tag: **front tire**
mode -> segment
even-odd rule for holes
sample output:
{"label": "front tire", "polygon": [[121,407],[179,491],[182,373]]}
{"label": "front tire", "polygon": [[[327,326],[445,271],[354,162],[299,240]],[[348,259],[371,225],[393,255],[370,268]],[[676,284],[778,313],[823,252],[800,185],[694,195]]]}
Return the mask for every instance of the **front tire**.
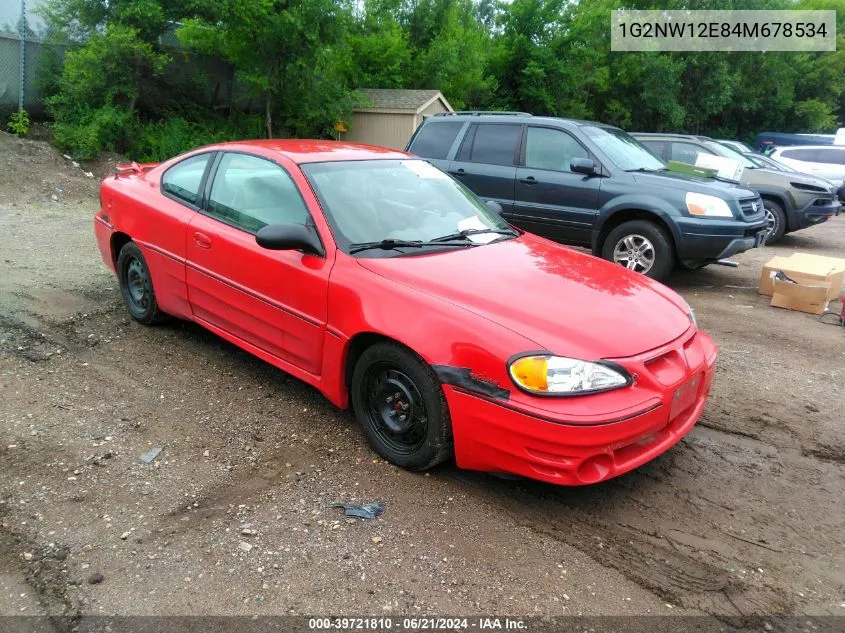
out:
{"label": "front tire", "polygon": [[159,323],[166,320],[166,315],[159,310],[148,266],[142,252],[134,242],[127,242],[120,251],[117,262],[118,278],[124,302],[132,318],[140,323],[148,325]]}
{"label": "front tire", "polygon": [[625,222],[612,230],[603,243],[601,254],[603,258],[657,280],[665,279],[673,268],[675,262],[674,253],[669,236],[661,227],[647,220],[634,220]]}
{"label": "front tire", "polygon": [[439,381],[430,367],[410,350],[394,343],[386,342],[375,344],[364,351],[354,367],[351,386],[351,397],[353,410],[367,440],[374,450],[387,461],[410,470],[419,471],[428,469],[450,458],[453,454],[451,423],[447,402]]}
{"label": "front tire", "polygon": [[787,219],[782,206],[774,201],[764,199],[763,201],[768,227],[768,232],[766,240],[766,244],[772,244],[777,242],[782,238],[786,231]]}

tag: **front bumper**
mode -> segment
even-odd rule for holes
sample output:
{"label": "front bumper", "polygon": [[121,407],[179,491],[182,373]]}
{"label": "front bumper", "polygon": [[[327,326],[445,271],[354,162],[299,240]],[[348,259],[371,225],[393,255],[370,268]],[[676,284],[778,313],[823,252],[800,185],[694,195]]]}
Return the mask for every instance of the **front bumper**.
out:
{"label": "front bumper", "polygon": [[686,217],[678,219],[679,236],[676,246],[678,258],[683,261],[692,261],[707,262],[729,257],[764,244],[767,227],[764,215],[760,220],[746,223],[733,220],[725,220],[690,218]]}
{"label": "front bumper", "polygon": [[[717,348],[706,334],[694,331],[667,347],[640,357],[619,361],[630,370],[635,369],[642,391],[655,395],[642,403],[641,410],[621,419],[596,420],[588,424],[574,424],[524,411],[516,404],[481,395],[450,385],[443,385],[452,419],[457,465],[466,469],[513,474],[561,485],[586,485],[606,480],[631,470],[657,457],[679,441],[699,419],[706,402],[715,371]],[[683,389],[693,384],[694,393]],[[640,387],[630,387],[632,396]],[[683,402],[676,399],[678,394],[683,395]]]}
{"label": "front bumper", "polygon": [[795,230],[807,228],[824,222],[834,216],[839,214],[841,205],[840,201],[836,197],[829,200],[825,199],[815,199],[796,212],[795,217]]}

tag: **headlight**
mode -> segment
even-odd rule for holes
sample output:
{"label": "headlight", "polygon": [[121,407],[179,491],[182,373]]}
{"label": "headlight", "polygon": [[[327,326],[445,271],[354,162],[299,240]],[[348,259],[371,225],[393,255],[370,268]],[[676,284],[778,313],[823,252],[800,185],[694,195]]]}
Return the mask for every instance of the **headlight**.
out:
{"label": "headlight", "polygon": [[629,385],[632,381],[630,375],[620,366],[605,361],[591,362],[570,358],[547,355],[527,355],[514,359],[508,367],[512,379],[521,389],[536,395],[580,395],[611,390]]}
{"label": "headlight", "polygon": [[692,215],[697,216],[726,217],[733,217],[731,210],[727,203],[723,200],[715,196],[691,192],[686,193],[686,204],[688,212]]}
{"label": "headlight", "polygon": [[690,306],[687,303],[687,307],[688,317],[693,326],[698,327],[694,309]]}

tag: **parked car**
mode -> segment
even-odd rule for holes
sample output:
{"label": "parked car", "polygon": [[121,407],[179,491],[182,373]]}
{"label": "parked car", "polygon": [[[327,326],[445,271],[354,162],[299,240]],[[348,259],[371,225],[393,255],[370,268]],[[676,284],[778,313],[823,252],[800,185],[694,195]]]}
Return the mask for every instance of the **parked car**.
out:
{"label": "parked car", "polygon": [[767,243],[776,243],[787,233],[803,229],[823,222],[839,213],[840,205],[837,195],[837,188],[832,183],[811,175],[794,172],[784,172],[760,168],[744,156],[708,137],[702,136],[658,133],[654,134],[634,133],[636,137],[658,155],[666,159],[695,164],[700,153],[720,156],[737,160],[744,167],[739,183],[759,193],[763,199],[769,231]]}
{"label": "parked car", "polygon": [[649,461],[676,443],[698,421],[714,375],[717,346],[697,328],[692,311],[679,295],[651,279],[514,228],[459,183],[426,162],[393,150],[333,142],[267,140],[211,145],[157,165],[131,166],[101,184],[102,208],[95,214],[94,229],[104,263],[116,272],[126,307],[134,320],[150,325],[169,315],[193,321],[320,390],[335,406],[352,409],[370,445],[386,460],[412,470],[426,469],[453,456],[461,468],[515,474],[564,485],[590,484],[616,476]]}
{"label": "parked car", "polygon": [[753,152],[753,149],[744,143],[739,141],[729,140],[725,140],[721,139],[717,141],[723,144],[737,152],[743,154]]}
{"label": "parked car", "polygon": [[[812,172],[803,171],[769,156],[764,156],[757,153],[742,154],[758,166],[769,169],[788,172],[810,173]],[[823,178],[831,183],[838,191],[838,197],[841,204],[845,204],[845,177],[837,178],[835,173]],[[798,164],[802,161],[795,161],[794,164]]]}
{"label": "parked car", "polygon": [[808,173],[833,181],[840,182],[845,180],[845,146],[828,146],[824,147],[812,146],[795,146],[793,147],[779,147],[774,150],[770,157],[798,170]]}
{"label": "parked car", "polygon": [[677,261],[693,269],[760,245],[765,237],[765,217],[759,195],[738,186],[669,172],[664,162],[622,130],[604,124],[514,113],[452,113],[426,118],[409,142],[408,151],[425,158],[453,176],[483,198],[501,203],[504,217],[515,226],[561,242],[591,247],[594,254],[657,279],[665,278]]}

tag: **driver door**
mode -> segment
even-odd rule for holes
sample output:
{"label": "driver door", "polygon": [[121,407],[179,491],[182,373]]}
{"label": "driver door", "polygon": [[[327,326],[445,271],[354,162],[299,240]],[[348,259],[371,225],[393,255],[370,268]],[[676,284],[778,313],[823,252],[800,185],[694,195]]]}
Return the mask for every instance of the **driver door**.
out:
{"label": "driver door", "polygon": [[528,125],[525,136],[523,165],[517,169],[515,189],[513,223],[527,230],[549,238],[571,243],[590,244],[598,212],[601,178],[570,171],[570,162],[576,158],[587,158],[597,160],[573,136],[559,129]]}
{"label": "driver door", "polygon": [[328,278],[333,260],[297,251],[272,251],[259,247],[254,236],[262,226],[280,223],[311,223],[311,216],[295,182],[279,164],[257,156],[229,151],[220,155],[211,175],[205,202],[188,227],[186,275],[189,302],[195,319],[213,330],[218,329],[270,355],[316,375],[321,373],[323,338],[327,317]]}

